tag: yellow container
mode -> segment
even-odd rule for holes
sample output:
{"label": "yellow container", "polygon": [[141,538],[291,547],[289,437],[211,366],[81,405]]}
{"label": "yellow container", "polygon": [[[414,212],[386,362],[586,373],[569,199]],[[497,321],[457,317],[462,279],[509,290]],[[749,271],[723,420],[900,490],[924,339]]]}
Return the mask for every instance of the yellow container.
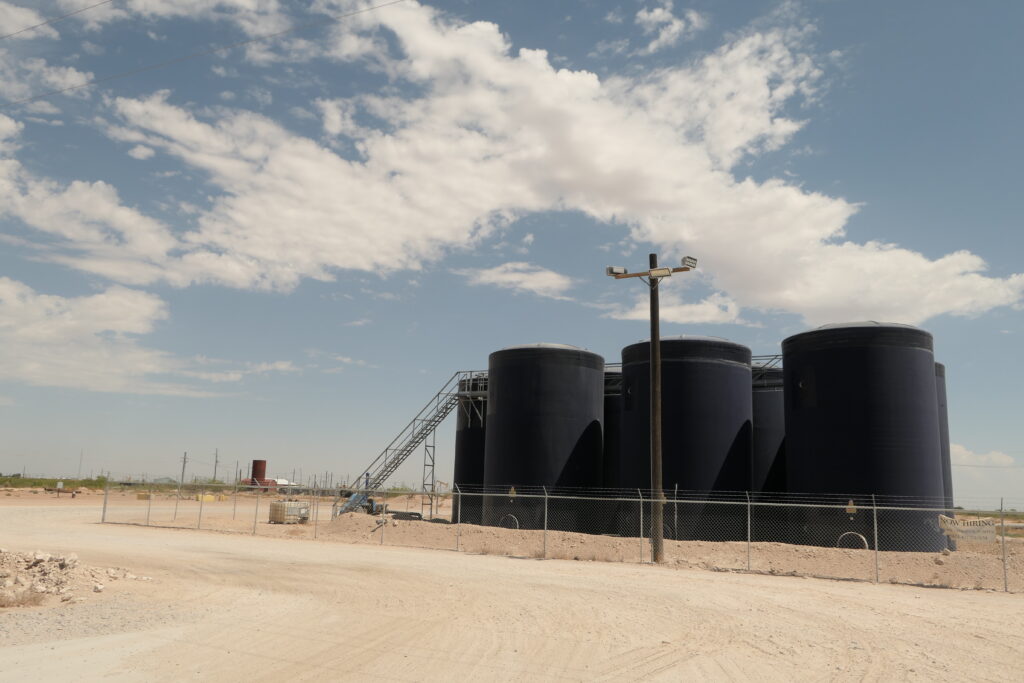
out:
{"label": "yellow container", "polygon": [[137,493],[136,495],[136,499],[139,500],[149,500],[152,496],[148,493]]}
{"label": "yellow container", "polygon": [[197,494],[195,499],[198,501],[207,502],[214,502],[219,498],[212,494]]}

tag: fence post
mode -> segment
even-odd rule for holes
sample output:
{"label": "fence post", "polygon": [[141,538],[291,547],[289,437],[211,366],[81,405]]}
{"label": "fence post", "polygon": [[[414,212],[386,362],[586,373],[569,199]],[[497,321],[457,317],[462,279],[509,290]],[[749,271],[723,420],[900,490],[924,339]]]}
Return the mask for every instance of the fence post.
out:
{"label": "fence post", "polygon": [[313,516],[314,522],[314,534],[313,536],[315,540],[318,535],[318,525],[319,509],[321,493],[319,490],[315,490],[313,498],[314,502]]}
{"label": "fence post", "polygon": [[200,504],[199,509],[197,525],[196,529],[201,529],[201,525],[205,495],[205,487],[200,488],[199,500]]}
{"label": "fence post", "polygon": [[384,489],[384,501],[381,506],[381,531],[380,544],[383,545],[386,526],[386,518],[385,513],[387,505],[387,493]]}
{"label": "fence post", "polygon": [[678,483],[675,483],[674,488],[673,508],[674,508],[673,515],[674,513],[673,524],[673,536],[674,540],[678,541]]}
{"label": "fence post", "polygon": [[233,511],[232,518],[233,522],[236,519],[237,505],[238,483],[236,482],[233,489]]}
{"label": "fence post", "polygon": [[104,492],[103,509],[102,507],[101,523],[105,523],[106,519],[107,508],[109,493],[109,477],[105,482]]}
{"label": "fence post", "polygon": [[256,503],[253,522],[253,528],[252,535],[256,534],[257,525],[260,499],[261,495],[261,489],[257,487],[256,492]]}
{"label": "fence post", "polygon": [[747,501],[747,571],[751,571],[751,501],[749,492],[745,492]]}
{"label": "fence post", "polygon": [[153,489],[151,484],[149,490],[149,495],[147,508],[146,525],[149,526],[150,524],[151,511],[153,495]]}
{"label": "fence post", "polygon": [[1002,556],[1004,585],[1004,592],[1008,592],[1008,575],[1006,555],[1006,545],[1007,541],[1006,536],[1005,515],[1004,502],[1001,497],[1000,506],[1000,524],[1002,531]]}
{"label": "fence post", "polygon": [[546,486],[542,487],[544,494],[544,519],[543,542],[542,558],[546,560],[547,533],[548,529],[548,494],[546,490]]}
{"label": "fence post", "polygon": [[642,491],[638,488],[639,504],[639,530],[640,552],[640,563],[644,563],[644,546],[643,523],[643,516]]}
{"label": "fence post", "polygon": [[[457,506],[456,515],[456,525],[457,529],[456,536],[456,551],[460,551],[461,531],[461,518],[462,502],[461,491],[456,483],[455,485]],[[481,498],[481,509],[483,502]]]}
{"label": "fence post", "polygon": [[879,551],[878,530],[877,507],[876,496],[872,493],[873,517],[874,547],[875,573],[874,582],[879,583]]}

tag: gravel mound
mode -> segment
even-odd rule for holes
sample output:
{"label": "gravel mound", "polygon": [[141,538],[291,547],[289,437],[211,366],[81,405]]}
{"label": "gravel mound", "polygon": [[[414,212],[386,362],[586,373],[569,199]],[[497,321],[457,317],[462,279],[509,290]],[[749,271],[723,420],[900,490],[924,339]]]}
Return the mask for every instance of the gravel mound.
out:
{"label": "gravel mound", "polygon": [[82,594],[103,592],[106,587],[105,582],[123,580],[150,580],[149,577],[137,577],[127,569],[114,567],[104,569],[82,565],[76,554],[56,555],[40,551],[29,553],[10,552],[0,547],[0,607],[36,606],[49,603],[64,602],[80,602],[86,599]]}

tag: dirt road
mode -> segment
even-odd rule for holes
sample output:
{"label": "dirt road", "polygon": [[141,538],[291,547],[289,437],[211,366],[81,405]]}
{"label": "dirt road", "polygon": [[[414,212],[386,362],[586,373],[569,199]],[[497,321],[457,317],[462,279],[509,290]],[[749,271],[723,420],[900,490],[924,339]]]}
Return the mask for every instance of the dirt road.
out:
{"label": "dirt road", "polygon": [[1016,680],[1024,658],[1024,596],[661,568],[632,564],[519,559],[440,551],[100,524],[98,505],[0,507],[0,546],[18,551],[76,552],[84,564],[125,567],[154,579],[148,582],[116,582],[81,604],[0,611],[0,680],[167,680],[466,680]]}

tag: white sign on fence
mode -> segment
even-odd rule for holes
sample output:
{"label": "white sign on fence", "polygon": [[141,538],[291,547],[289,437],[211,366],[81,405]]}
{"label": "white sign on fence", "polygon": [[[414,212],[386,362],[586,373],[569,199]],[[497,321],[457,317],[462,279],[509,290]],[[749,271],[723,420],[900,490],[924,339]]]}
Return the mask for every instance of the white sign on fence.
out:
{"label": "white sign on fence", "polygon": [[996,538],[996,522],[993,518],[971,519],[958,519],[939,514],[939,524],[944,534],[954,540],[964,542],[994,542]]}

